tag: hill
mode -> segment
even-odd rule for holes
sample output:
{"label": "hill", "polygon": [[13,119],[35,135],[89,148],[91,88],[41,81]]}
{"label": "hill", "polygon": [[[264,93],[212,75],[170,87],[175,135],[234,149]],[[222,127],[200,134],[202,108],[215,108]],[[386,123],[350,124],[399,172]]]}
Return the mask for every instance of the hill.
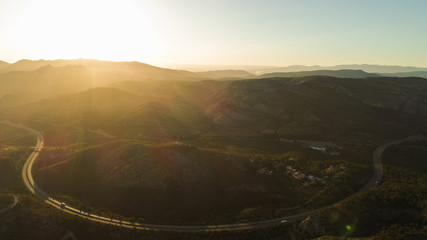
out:
{"label": "hill", "polygon": [[391,78],[345,79],[326,77],[282,78],[237,81],[231,82],[221,90],[216,92],[205,112],[216,123],[222,126],[228,134],[258,136],[264,133],[277,134],[284,136],[307,135],[306,137],[337,136],[341,134],[349,134],[353,128],[366,134],[387,135],[387,129],[395,129],[389,132],[405,131],[405,120],[414,121],[420,124],[421,118],[427,114],[425,100],[427,83],[424,79],[418,78],[399,79]]}
{"label": "hill", "polygon": [[427,80],[427,71],[415,71],[411,72],[405,72],[387,73],[382,73],[379,75],[394,77],[417,77],[426,78]]}
{"label": "hill", "polygon": [[0,61],[0,72],[4,71],[2,70],[8,67],[9,65],[9,63],[2,61]]}
{"label": "hill", "polygon": [[142,102],[143,99],[133,94],[112,88],[91,88],[91,89],[78,93],[63,95],[36,101],[22,106],[22,108],[10,110],[14,117],[25,119],[38,119],[44,121],[48,121],[56,123],[94,126],[99,125],[117,118]]}
{"label": "hill", "polygon": [[[172,81],[192,80],[191,81],[208,78],[208,77],[185,71],[160,68],[137,62],[111,62],[91,60],[56,60],[52,61],[44,60],[33,61],[27,60],[22,60],[12,64],[5,63],[6,68],[0,75],[0,106],[11,107],[31,102],[43,98],[49,98],[56,95],[75,93],[94,87],[107,86],[114,83],[126,81],[141,82],[164,81],[169,83]],[[225,77],[227,73],[224,73],[221,77]]]}
{"label": "hill", "polygon": [[201,222],[209,221],[224,215],[230,217],[224,221],[230,221],[231,213],[247,207],[286,201],[293,198],[290,187],[292,180],[287,174],[280,177],[281,181],[260,175],[248,164],[247,155],[228,154],[214,149],[201,148],[196,145],[169,143],[152,144],[141,141],[131,140],[119,140],[121,141],[86,147],[68,146],[59,150],[45,151],[41,157],[44,161],[39,161],[35,169],[35,177],[40,185],[51,192],[67,194],[92,203],[95,207],[108,209],[127,216],[140,217],[150,222],[172,223]]}
{"label": "hill", "polygon": [[243,79],[252,78],[256,76],[244,70],[217,70],[215,71],[209,71],[201,72],[197,72],[198,75],[204,76],[209,79]]}
{"label": "hill", "polygon": [[265,74],[258,76],[258,78],[271,78],[276,77],[293,78],[297,77],[318,76],[326,76],[342,78],[360,78],[379,77],[379,75],[375,74],[367,73],[361,70],[348,70],[345,69],[341,70],[321,70],[311,71],[289,72],[277,72]]}
{"label": "hill", "polygon": [[321,139],[340,138],[351,136],[354,141],[366,133],[371,139],[404,135],[421,130],[426,125],[422,120],[427,114],[427,80],[420,78],[372,78],[362,79],[336,78],[323,76],[296,78],[272,78],[235,81],[164,81],[147,83],[131,81],[119,82],[109,85],[104,94],[88,94],[102,89],[96,88],[84,93],[72,93],[68,96],[48,98],[25,105],[13,110],[0,109],[5,114],[15,118],[28,119],[39,119],[57,122],[82,123],[92,126],[97,125],[104,129],[109,129],[117,134],[130,134],[129,137],[142,136],[233,136],[260,137],[265,135],[274,136],[286,136],[292,138],[317,138]]}
{"label": "hill", "polygon": [[340,70],[344,69],[353,70],[362,70],[366,72],[373,73],[393,73],[406,72],[423,71],[427,71],[427,68],[418,67],[402,66],[389,66],[385,65],[363,64],[348,64],[346,65],[324,66],[320,66],[316,65],[314,66],[294,65],[286,67],[263,68],[255,71],[259,74],[263,74],[277,72],[293,72],[306,71],[329,70]]}
{"label": "hill", "polygon": [[19,71],[34,71],[40,68],[47,66],[61,67],[69,65],[80,65],[85,67],[92,72],[97,83],[103,84],[128,80],[140,81],[159,80],[198,80],[207,79],[230,78],[242,78],[249,77],[252,75],[244,71],[234,70],[215,71],[196,73],[183,70],[176,70],[157,67],[147,64],[134,61],[135,62],[121,62],[103,61],[87,59],[65,60],[30,60],[24,59],[11,64],[5,63],[0,65],[0,73]]}
{"label": "hill", "polygon": [[75,93],[89,88],[93,86],[92,75],[90,71],[86,67],[78,65],[69,65],[62,67],[53,67],[49,65],[33,71],[18,71],[3,73],[0,74],[0,82],[1,86],[0,93],[0,105],[9,106],[14,106],[43,98],[47,98],[56,95],[71,93]]}

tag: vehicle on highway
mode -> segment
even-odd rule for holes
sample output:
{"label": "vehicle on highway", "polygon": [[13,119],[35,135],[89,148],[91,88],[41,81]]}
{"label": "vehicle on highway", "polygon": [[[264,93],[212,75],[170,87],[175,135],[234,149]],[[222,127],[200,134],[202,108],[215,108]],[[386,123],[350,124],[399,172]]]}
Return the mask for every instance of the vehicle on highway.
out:
{"label": "vehicle on highway", "polygon": [[285,219],[280,221],[282,222],[280,223],[287,223],[287,220]]}
{"label": "vehicle on highway", "polygon": [[62,209],[65,209],[66,205],[63,201],[62,203],[61,201],[60,206]]}

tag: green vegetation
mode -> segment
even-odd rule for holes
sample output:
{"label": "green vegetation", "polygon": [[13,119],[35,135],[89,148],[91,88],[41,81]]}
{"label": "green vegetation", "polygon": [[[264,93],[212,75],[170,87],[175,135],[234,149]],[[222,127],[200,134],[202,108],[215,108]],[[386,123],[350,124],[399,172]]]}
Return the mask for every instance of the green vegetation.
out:
{"label": "green vegetation", "polygon": [[[427,215],[427,207],[425,197],[427,194],[427,181],[425,167],[425,158],[427,157],[426,142],[418,142],[389,147],[383,154],[383,161],[385,165],[385,173],[383,181],[379,186],[367,192],[352,198],[341,204],[337,208],[325,210],[320,214],[305,222],[304,226],[301,227],[301,233],[306,233],[305,238],[320,235],[349,236],[360,237],[371,237],[368,239],[425,239],[427,235],[426,229]],[[305,229],[310,226],[325,229],[322,231],[316,232]],[[347,224],[351,226],[351,232],[346,228]]]}
{"label": "green vegetation", "polygon": [[15,174],[18,172],[20,173],[25,162],[32,151],[33,150],[25,147],[16,147],[10,149],[0,157],[0,191],[10,192],[15,193],[21,193],[27,191],[23,183],[21,178],[21,174]]}
{"label": "green vegetation", "polygon": [[2,123],[0,123],[0,143],[3,147],[3,150],[8,148],[6,147],[9,146],[22,146],[31,147],[35,145],[36,144],[36,140],[34,138],[32,134],[24,130],[15,128]]}
{"label": "green vegetation", "polygon": [[[278,217],[275,208],[286,208],[300,205],[313,198],[316,193],[322,193],[312,201],[311,208],[342,199],[361,188],[371,176],[371,162],[364,166],[357,157],[366,155],[359,146],[359,154],[350,159],[357,162],[351,162],[340,156],[331,156],[298,143],[255,139],[206,139],[199,141],[194,139],[178,142],[157,142],[145,140],[120,140],[114,139],[108,142],[94,145],[87,143],[45,149],[34,167],[34,176],[38,184],[45,190],[73,206],[78,206],[107,216],[132,217],[144,222],[184,224],[231,223]],[[299,171],[306,176],[301,179],[296,178]],[[353,151],[342,151],[345,156]]]}
{"label": "green vegetation", "polygon": [[31,152],[34,151],[28,146],[34,146],[36,142],[35,138],[27,132],[21,129],[16,128],[0,123],[0,192],[21,193],[26,190],[21,178],[21,174],[22,167]]}

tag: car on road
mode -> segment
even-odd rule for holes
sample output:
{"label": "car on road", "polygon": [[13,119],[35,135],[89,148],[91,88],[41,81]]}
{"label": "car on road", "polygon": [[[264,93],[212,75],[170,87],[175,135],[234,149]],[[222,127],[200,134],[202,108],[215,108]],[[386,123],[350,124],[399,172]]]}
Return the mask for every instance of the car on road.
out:
{"label": "car on road", "polygon": [[61,201],[60,206],[62,209],[65,209],[66,205],[63,201],[62,203]]}
{"label": "car on road", "polygon": [[287,220],[285,219],[280,221],[282,222],[280,223],[287,223]]}

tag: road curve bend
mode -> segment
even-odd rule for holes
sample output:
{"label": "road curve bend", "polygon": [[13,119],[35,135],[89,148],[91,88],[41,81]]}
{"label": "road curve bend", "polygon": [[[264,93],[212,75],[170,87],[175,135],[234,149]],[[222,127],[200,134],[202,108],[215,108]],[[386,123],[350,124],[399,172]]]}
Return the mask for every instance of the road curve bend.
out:
{"label": "road curve bend", "polygon": [[373,154],[374,174],[370,181],[361,189],[357,192],[346,198],[335,203],[317,209],[289,216],[267,220],[243,223],[212,225],[196,225],[188,226],[152,224],[124,221],[117,219],[113,219],[88,213],[67,205],[61,205],[61,202],[51,197],[38,187],[32,177],[32,166],[37,158],[44,145],[44,138],[39,132],[31,128],[25,126],[3,121],[3,123],[23,129],[27,130],[37,137],[37,143],[33,151],[24,165],[22,172],[22,176],[25,184],[31,193],[46,203],[60,210],[86,219],[91,221],[113,225],[128,228],[146,230],[160,230],[180,232],[218,231],[223,230],[231,231],[232,230],[240,230],[260,228],[283,224],[285,219],[287,223],[299,220],[305,218],[310,215],[334,206],[344,201],[354,195],[365,191],[379,184],[383,175],[383,168],[381,160],[381,156],[383,152],[387,147],[420,137],[419,135],[406,138],[402,140],[395,141],[382,145],[375,150]]}

